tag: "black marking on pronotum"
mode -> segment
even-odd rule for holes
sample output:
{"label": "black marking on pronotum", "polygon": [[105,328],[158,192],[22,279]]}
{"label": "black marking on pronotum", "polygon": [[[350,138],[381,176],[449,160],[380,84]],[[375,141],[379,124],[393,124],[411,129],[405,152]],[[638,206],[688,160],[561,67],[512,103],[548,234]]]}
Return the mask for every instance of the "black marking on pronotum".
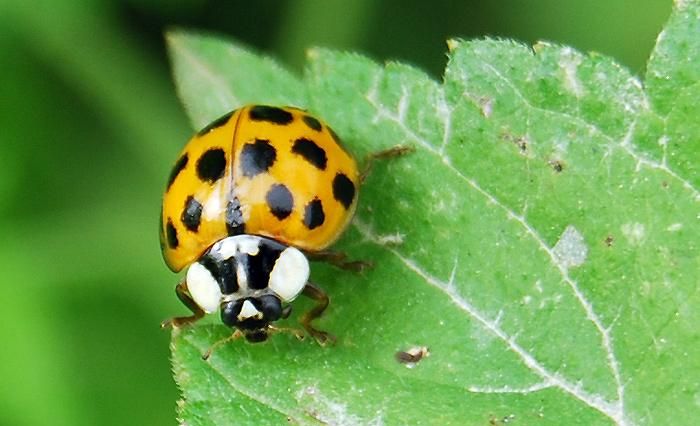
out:
{"label": "black marking on pronotum", "polygon": [[347,209],[350,207],[354,199],[355,193],[355,186],[351,180],[343,173],[337,173],[333,181],[332,186],[334,198],[338,201]]}
{"label": "black marking on pronotum", "polygon": [[202,136],[207,133],[213,130],[226,124],[235,111],[230,112],[225,114],[212,122],[198,132],[196,136]]}
{"label": "black marking on pronotum", "polygon": [[313,130],[320,132],[322,130],[322,126],[320,122],[315,118],[311,116],[305,115],[301,118],[307,126]]}
{"label": "black marking on pronotum", "polygon": [[242,174],[247,177],[253,177],[268,170],[274,163],[276,158],[276,149],[272,146],[268,140],[261,139],[257,139],[253,142],[250,142],[245,144],[241,152],[240,165]]}
{"label": "black marking on pronotum", "polygon": [[218,260],[209,254],[206,254],[198,261],[204,268],[208,270],[212,277],[217,283],[223,295],[235,293],[238,289],[236,266],[236,259],[233,257],[223,260]]}
{"label": "black marking on pronotum", "polygon": [[188,162],[188,155],[189,154],[185,153],[178,159],[173,168],[170,174],[168,181],[167,188],[169,189],[177,177],[186,166]]}
{"label": "black marking on pronotum", "polygon": [[178,248],[179,242],[177,232],[173,224],[171,219],[168,220],[166,228],[166,233],[167,241],[169,248],[174,249]]}
{"label": "black marking on pronotum", "polygon": [[327,158],[325,150],[320,147],[312,140],[305,138],[299,138],[294,143],[292,150],[295,154],[301,155],[304,159],[317,168],[321,170],[326,170]]}
{"label": "black marking on pronotum", "polygon": [[226,166],[226,158],[224,150],[221,148],[213,148],[208,150],[198,158],[196,167],[198,176],[202,181],[215,182],[224,175]]}
{"label": "black marking on pronotum", "polygon": [[243,234],[245,227],[240,203],[237,197],[234,198],[228,202],[226,207],[225,218],[228,236]]}
{"label": "black marking on pronotum", "polygon": [[222,294],[231,294],[238,291],[236,260],[233,256],[227,259],[221,261],[216,259],[209,254],[203,256],[199,261],[200,264],[207,269],[213,278],[218,284]]}
{"label": "black marking on pronotum", "polygon": [[200,258],[199,263],[207,269],[215,280],[219,283],[221,288],[221,276],[218,262],[210,255],[208,254]]}
{"label": "black marking on pronotum", "polygon": [[189,196],[186,201],[182,214],[181,219],[182,222],[188,230],[195,232],[198,230],[201,220],[202,208],[203,208],[202,204],[197,201],[193,196]]}
{"label": "black marking on pronotum", "polygon": [[281,108],[262,105],[252,106],[249,112],[250,119],[256,121],[264,121],[280,125],[286,125],[293,121],[293,115],[289,112]]}
{"label": "black marking on pronotum", "polygon": [[254,256],[247,256],[248,287],[252,289],[263,289],[268,286],[271,272],[284,247],[280,245],[270,243],[269,241],[261,241],[258,253]]}
{"label": "black marking on pronotum", "polygon": [[273,184],[266,194],[266,201],[271,212],[275,216],[280,220],[287,218],[292,212],[294,203],[293,196],[287,187],[282,184]]}
{"label": "black marking on pronotum", "polygon": [[239,288],[237,281],[237,273],[236,264],[237,266],[236,258],[233,256],[229,258],[224,260],[219,264],[220,276],[219,285],[220,283],[220,288],[223,294],[231,294],[237,292]]}
{"label": "black marking on pronotum", "polygon": [[306,227],[311,230],[316,228],[320,226],[324,223],[325,217],[321,200],[316,198],[306,205],[304,215],[303,222]]}

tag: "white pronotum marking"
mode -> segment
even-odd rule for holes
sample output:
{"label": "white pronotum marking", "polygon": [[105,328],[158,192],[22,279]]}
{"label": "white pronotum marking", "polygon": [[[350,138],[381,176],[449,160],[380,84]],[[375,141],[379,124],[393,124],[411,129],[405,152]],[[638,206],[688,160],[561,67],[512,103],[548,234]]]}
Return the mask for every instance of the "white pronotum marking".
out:
{"label": "white pronotum marking", "polygon": [[[228,237],[216,243],[210,251],[210,255],[220,260],[225,260],[242,253],[247,254],[251,256],[255,256],[259,253],[261,241],[260,237],[252,235],[242,234]],[[246,270],[245,265],[241,263],[236,263],[236,271],[237,283],[241,291],[246,291],[248,288],[248,274]]]}
{"label": "white pronotum marking", "polygon": [[189,292],[196,304],[202,308],[207,313],[212,313],[218,309],[222,294],[218,283],[207,269],[199,263],[195,261],[188,269],[186,276],[187,287]]}
{"label": "white pronotum marking", "polygon": [[302,252],[292,247],[288,247],[281,253],[270,274],[269,288],[273,291],[285,302],[292,301],[302,291],[308,280],[310,272],[309,264]]}
{"label": "white pronotum marking", "polygon": [[224,260],[234,256],[239,253],[244,253],[253,256],[258,255],[261,238],[253,235],[242,234],[225,238],[217,243],[212,247],[211,254],[220,259]]}

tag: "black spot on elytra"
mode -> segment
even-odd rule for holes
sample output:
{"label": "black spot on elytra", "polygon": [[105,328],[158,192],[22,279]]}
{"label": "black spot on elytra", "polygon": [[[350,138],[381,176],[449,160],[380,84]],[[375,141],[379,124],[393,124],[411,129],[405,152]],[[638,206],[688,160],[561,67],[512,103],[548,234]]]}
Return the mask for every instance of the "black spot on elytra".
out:
{"label": "black spot on elytra", "polygon": [[188,230],[195,232],[198,230],[201,220],[202,208],[203,208],[202,204],[197,201],[193,196],[189,196],[186,201],[181,217],[182,222]]}
{"label": "black spot on elytra", "polygon": [[355,193],[355,186],[351,180],[343,173],[337,173],[333,181],[332,186],[334,198],[338,201],[347,209],[350,207],[354,199]]}
{"label": "black spot on elytra", "polygon": [[286,125],[293,121],[293,115],[288,111],[281,108],[262,105],[252,106],[249,112],[250,119],[256,121],[264,121],[280,125]]}
{"label": "black spot on elytra", "polygon": [[226,158],[224,150],[221,148],[213,148],[205,152],[198,160],[196,165],[198,177],[203,181],[207,181],[212,183],[224,176],[226,165]]}
{"label": "black spot on elytra", "polygon": [[168,181],[167,188],[169,189],[177,177],[182,171],[186,166],[188,162],[188,156],[186,152],[178,159],[173,168],[170,174]]}
{"label": "black spot on elytra", "polygon": [[242,174],[247,177],[253,177],[268,170],[274,163],[276,158],[276,149],[272,146],[268,140],[256,139],[254,142],[245,144],[241,152],[240,165]]}
{"label": "black spot on elytra", "polygon": [[307,126],[313,130],[319,132],[322,130],[322,126],[320,122],[315,118],[307,115],[303,115],[302,119]]}
{"label": "black spot on elytra", "polygon": [[226,124],[232,115],[236,111],[232,111],[227,113],[212,122],[198,132],[196,136],[202,136],[207,133],[213,130]]}
{"label": "black spot on elytra", "polygon": [[311,164],[321,170],[326,170],[327,161],[326,152],[313,141],[306,138],[300,138],[295,141],[292,150],[296,154],[300,155]]}
{"label": "black spot on elytra", "polygon": [[166,230],[166,234],[168,246],[171,249],[175,249],[178,247],[179,243],[177,232],[171,220],[168,219]]}
{"label": "black spot on elytra", "polygon": [[241,206],[238,198],[235,197],[227,203],[226,209],[225,216],[227,231],[229,236],[243,234],[245,228],[242,214],[241,210]]}
{"label": "black spot on elytra", "polygon": [[325,215],[323,209],[322,202],[317,198],[306,205],[304,215],[303,222],[306,227],[311,230],[316,228],[324,223]]}
{"label": "black spot on elytra", "polygon": [[266,201],[271,212],[275,216],[280,220],[287,218],[292,212],[294,200],[292,194],[286,186],[281,184],[275,184],[268,190],[266,197]]}

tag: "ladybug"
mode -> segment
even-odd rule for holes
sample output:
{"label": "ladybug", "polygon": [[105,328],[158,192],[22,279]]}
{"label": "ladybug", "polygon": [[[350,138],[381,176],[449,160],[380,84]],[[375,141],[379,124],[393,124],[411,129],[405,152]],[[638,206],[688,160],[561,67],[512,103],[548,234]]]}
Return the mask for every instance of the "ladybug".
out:
{"label": "ladybug", "polygon": [[[356,209],[359,185],[363,177],[353,156],[347,152],[336,135],[325,123],[297,108],[249,105],[224,115],[198,132],[183,149],[171,172],[163,198],[160,231],[162,253],[168,267],[175,273],[187,267],[186,274],[176,287],[176,295],[192,312],[191,316],[173,318],[164,322],[163,326],[181,327],[198,320],[207,314],[219,311],[223,323],[236,330],[230,338],[244,337],[250,342],[265,342],[271,332],[282,330],[270,325],[275,321],[290,316],[291,302],[302,293],[316,301],[316,305],[301,317],[300,323],[321,345],[333,340],[333,336],[312,326],[312,321],[321,316],[329,303],[329,297],[322,289],[309,281],[310,270],[309,259],[328,261],[338,266],[356,270],[366,266],[367,262],[346,262],[343,253],[325,251],[346,229]],[[402,146],[370,156],[369,160],[405,151]]]}

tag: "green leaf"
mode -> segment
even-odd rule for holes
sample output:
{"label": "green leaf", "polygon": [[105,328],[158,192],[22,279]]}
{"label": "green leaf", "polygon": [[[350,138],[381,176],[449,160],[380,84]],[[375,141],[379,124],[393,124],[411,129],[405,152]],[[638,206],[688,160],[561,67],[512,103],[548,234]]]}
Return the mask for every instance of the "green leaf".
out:
{"label": "green leaf", "polygon": [[300,81],[270,59],[260,57],[246,50],[214,37],[177,32],[167,34],[167,40],[178,91],[195,128],[200,129],[218,117],[238,107],[249,103],[294,104],[305,104],[305,91]]}
{"label": "green leaf", "polygon": [[[531,48],[508,40],[449,41],[449,60],[442,84],[406,64],[380,65],[359,55],[318,49],[310,51],[305,77],[297,79],[271,62],[215,37],[183,32],[169,34],[177,85],[196,126],[246,102],[270,102],[303,106],[328,121],[358,156],[398,144],[414,145],[415,154],[378,164],[363,187],[357,218],[337,247],[360,259],[374,259],[376,267],[362,275],[340,272],[324,265],[313,265],[312,276],[332,295],[333,303],[320,325],[338,336],[337,346],[324,348],[288,335],[275,335],[267,344],[253,345],[238,341],[220,347],[206,363],[199,356],[231,331],[213,321],[173,333],[174,376],[183,393],[178,415],[187,425],[260,424],[492,424],[637,424],[692,423],[700,414],[700,294],[698,290],[700,211],[698,164],[700,129],[692,101],[697,98],[700,54],[700,1],[679,2],[658,43],[649,66],[648,87],[609,58],[543,42]],[[396,351],[427,346],[431,355],[410,368],[396,360]],[[297,313],[311,306],[302,299],[293,307]],[[294,317],[282,325],[295,326]]]}

